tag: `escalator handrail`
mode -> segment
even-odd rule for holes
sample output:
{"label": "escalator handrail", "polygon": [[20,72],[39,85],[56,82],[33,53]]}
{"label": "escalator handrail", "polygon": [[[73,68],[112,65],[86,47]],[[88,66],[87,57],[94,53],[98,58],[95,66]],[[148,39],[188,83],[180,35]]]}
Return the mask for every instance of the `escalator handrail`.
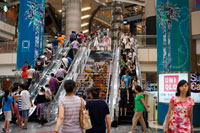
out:
{"label": "escalator handrail", "polygon": [[[36,84],[36,88],[35,86],[34,91],[33,90],[31,94],[32,102],[33,104],[39,92],[39,87],[42,81],[42,80],[38,82],[38,84]],[[36,108],[35,104],[30,111],[29,109],[29,116],[32,115],[33,111],[34,112]],[[71,48],[67,47],[69,48],[66,48],[67,54],[68,54]],[[48,72],[48,68],[46,72],[44,75],[43,75],[41,79],[43,79],[47,73]],[[52,65],[56,62],[54,61],[50,63],[52,63]],[[59,56],[56,56],[58,57],[54,59],[57,59],[58,61]],[[36,93],[35,95],[36,91],[38,91],[37,95]]]}
{"label": "escalator handrail", "polygon": [[[114,50],[115,54],[113,65],[114,63],[112,75],[111,86],[111,90],[110,94],[109,103],[110,114],[111,122],[115,120],[118,120],[118,112],[119,108],[118,97],[118,90],[120,83],[120,76],[119,78],[120,70],[120,66],[119,61],[120,59],[121,49],[120,47],[116,47],[115,52]],[[114,42],[115,46],[121,46],[117,44],[120,42],[116,41]]]}
{"label": "escalator handrail", "polygon": [[141,85],[142,87],[142,81],[141,74],[139,61],[138,54],[138,49],[136,44],[135,47],[136,48],[134,48],[136,52],[136,59],[135,63],[136,69],[136,75],[138,79],[140,87]]}
{"label": "escalator handrail", "polygon": [[[77,52],[68,70],[67,73],[66,78],[67,76],[70,72],[71,72],[72,68],[75,63],[76,60],[80,54],[81,49],[80,51],[81,47]],[[60,93],[62,90],[62,89],[64,82],[62,82],[57,92],[55,97],[54,98],[53,102],[57,101],[57,98]],[[64,79],[65,81],[65,78]]]}
{"label": "escalator handrail", "polygon": [[[78,68],[74,68],[74,65],[78,66],[78,65],[80,62],[82,58],[84,53],[85,53],[84,48],[85,47],[81,47],[78,51],[73,61],[72,62],[72,63],[68,71],[66,76],[65,76],[64,80],[69,79],[70,79],[73,74],[76,70],[74,70]],[[61,91],[63,90],[64,82],[61,83],[63,84],[61,84],[57,93],[55,97],[54,96],[54,101],[52,102],[58,102]],[[87,49],[90,48],[91,44],[91,42],[90,42]]]}
{"label": "escalator handrail", "polygon": [[[77,59],[74,59],[74,63],[72,65],[71,63],[71,68],[72,68],[67,75],[66,75],[64,80],[68,79],[72,79],[74,73],[77,72],[78,68],[78,66],[81,62],[83,59],[84,54],[85,54],[86,52],[87,54],[90,49],[92,42],[93,41],[89,42],[88,46],[86,47],[81,47],[80,50],[79,56],[77,53]],[[50,104],[49,107],[50,105],[50,109],[54,109],[54,111],[50,110],[48,110],[47,114],[53,113],[56,114],[58,113],[58,110],[55,109],[58,109],[58,102],[60,95],[63,90],[64,81],[63,83],[62,81],[62,85],[61,83],[59,90],[56,95],[54,99]],[[56,122],[56,118],[52,121],[51,122],[51,123],[55,123]],[[72,80],[76,80],[78,78],[76,77]],[[82,64],[80,65],[84,65],[86,64]]]}
{"label": "escalator handrail", "polygon": [[[33,89],[31,89],[32,85],[29,89],[31,94],[33,94],[34,91],[35,93],[35,89],[39,89],[37,87],[41,82],[42,80],[40,79],[43,79],[47,73],[48,71],[52,66],[55,62],[56,59],[57,61],[58,57],[59,54],[56,54],[56,58],[55,56],[54,60],[51,61],[51,62],[46,68],[42,74],[42,76],[41,76],[39,81],[36,83],[35,82],[36,86],[34,87],[33,85]],[[58,51],[58,52],[63,50],[61,47]],[[67,49],[69,53],[70,48],[67,48]]]}
{"label": "escalator handrail", "polygon": [[114,64],[114,59],[115,55],[113,50],[112,55],[112,61],[110,63],[109,74],[108,78],[107,89],[106,102],[109,103],[109,101],[108,100],[110,99],[108,99],[110,90],[110,86],[111,78],[110,80],[112,72],[112,68]]}

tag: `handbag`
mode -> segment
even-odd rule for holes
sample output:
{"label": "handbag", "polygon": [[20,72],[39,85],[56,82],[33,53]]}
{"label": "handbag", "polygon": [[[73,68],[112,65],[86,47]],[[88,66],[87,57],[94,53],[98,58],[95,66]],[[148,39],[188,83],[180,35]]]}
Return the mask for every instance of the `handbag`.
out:
{"label": "handbag", "polygon": [[81,105],[80,118],[80,122],[82,129],[83,129],[87,130],[92,128],[91,119],[90,121],[89,111],[87,110],[86,109],[82,98],[81,101]]}

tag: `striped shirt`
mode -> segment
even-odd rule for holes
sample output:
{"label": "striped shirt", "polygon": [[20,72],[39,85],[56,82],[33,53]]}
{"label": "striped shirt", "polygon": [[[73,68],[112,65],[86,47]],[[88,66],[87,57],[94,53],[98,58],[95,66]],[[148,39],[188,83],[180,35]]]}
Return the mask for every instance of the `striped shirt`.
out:
{"label": "striped shirt", "polygon": [[22,99],[20,97],[18,100],[18,107],[19,111],[22,111]]}
{"label": "striped shirt", "polygon": [[82,131],[82,129],[80,123],[80,118],[81,102],[80,97],[76,96],[71,97],[65,96],[66,97],[62,97],[59,101],[59,106],[63,106],[64,108],[64,118],[62,128],[62,133],[81,133]]}

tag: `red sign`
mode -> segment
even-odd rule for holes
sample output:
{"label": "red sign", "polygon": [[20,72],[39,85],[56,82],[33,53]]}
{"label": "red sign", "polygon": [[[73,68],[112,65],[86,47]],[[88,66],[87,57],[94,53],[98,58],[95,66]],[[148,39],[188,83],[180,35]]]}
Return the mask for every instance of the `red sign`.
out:
{"label": "red sign", "polygon": [[177,75],[171,75],[169,76],[164,76],[164,91],[167,92],[176,92],[177,87],[179,80],[179,76]]}

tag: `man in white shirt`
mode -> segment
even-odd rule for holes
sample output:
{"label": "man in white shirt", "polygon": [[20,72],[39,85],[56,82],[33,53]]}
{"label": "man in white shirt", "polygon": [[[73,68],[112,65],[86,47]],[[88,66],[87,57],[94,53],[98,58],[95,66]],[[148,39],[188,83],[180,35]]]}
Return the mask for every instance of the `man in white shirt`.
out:
{"label": "man in white shirt", "polygon": [[125,46],[127,42],[127,38],[129,38],[128,35],[128,33],[125,33],[122,39]]}
{"label": "man in white shirt", "polygon": [[48,62],[47,53],[45,51],[44,54],[40,57],[43,64],[43,67],[46,67],[49,61]]}
{"label": "man in white shirt", "polygon": [[62,56],[62,63],[63,63],[65,68],[67,69],[68,65],[68,63],[69,63],[67,58],[64,56]]}
{"label": "man in white shirt", "polygon": [[27,87],[24,85],[20,85],[20,89],[22,89],[20,96],[21,96],[22,102],[22,115],[24,122],[24,127],[22,128],[27,129],[28,120],[29,114],[29,109],[33,106],[31,97],[28,91],[27,92]]}

